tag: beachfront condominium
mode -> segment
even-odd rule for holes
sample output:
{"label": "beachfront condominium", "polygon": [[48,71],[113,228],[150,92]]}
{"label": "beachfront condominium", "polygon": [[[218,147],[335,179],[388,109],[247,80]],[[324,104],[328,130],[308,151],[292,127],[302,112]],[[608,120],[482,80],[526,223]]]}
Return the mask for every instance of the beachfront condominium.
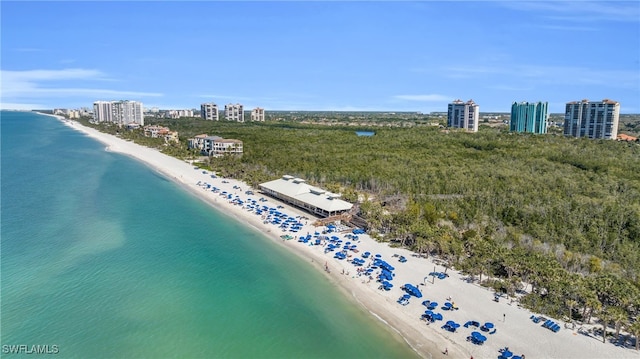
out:
{"label": "beachfront condominium", "polygon": [[253,109],[251,112],[251,121],[265,121],[265,113],[263,108],[258,108],[260,107]]}
{"label": "beachfront condominium", "polygon": [[204,103],[202,104],[201,105],[201,117],[206,120],[217,121],[219,120],[219,115],[218,106],[214,103]]}
{"label": "beachfront condominium", "polygon": [[211,156],[218,156],[226,154],[232,154],[237,155],[243,153],[243,143],[241,140],[231,139],[225,139],[218,136],[209,136],[205,134],[197,135],[192,138],[188,139],[188,147],[191,149],[199,149],[201,154]]}
{"label": "beachfront condominium", "polygon": [[239,104],[227,104],[229,105],[225,105],[225,119],[228,121],[244,122],[244,114],[243,105]]}
{"label": "beachfront condominium", "polygon": [[570,102],[566,104],[564,124],[564,135],[574,137],[585,137],[593,139],[616,139],[618,128],[620,104],[614,100],[605,99],[599,102],[592,101],[586,100]]}
{"label": "beachfront condominium", "polygon": [[479,119],[479,106],[472,100],[465,102],[458,99],[448,105],[447,127],[462,128],[472,132],[477,132]]}
{"label": "beachfront condominium", "polygon": [[548,102],[522,102],[518,103],[513,101],[511,110],[510,127],[510,131],[519,132],[526,132],[540,134],[545,134],[547,131],[548,109]]}
{"label": "beachfront condominium", "polygon": [[144,126],[143,106],[141,102],[133,101],[96,101],[94,104],[94,122],[101,122],[114,123],[120,125],[137,124],[141,126]]}
{"label": "beachfront condominium", "polygon": [[93,105],[93,117],[95,122],[106,122],[108,123],[112,122],[112,107],[110,101],[96,101]]}

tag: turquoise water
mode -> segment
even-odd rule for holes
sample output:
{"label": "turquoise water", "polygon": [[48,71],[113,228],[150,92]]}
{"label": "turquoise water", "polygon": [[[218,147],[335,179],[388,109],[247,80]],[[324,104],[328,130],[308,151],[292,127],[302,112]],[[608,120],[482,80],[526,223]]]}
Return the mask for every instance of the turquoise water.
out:
{"label": "turquoise water", "polygon": [[101,358],[377,358],[408,358],[416,355],[383,325],[345,298],[319,273],[306,262],[276,245],[261,234],[222,215],[143,165],[125,156],[105,151],[103,145],[65,126],[53,118],[30,113],[1,112],[1,341],[4,358],[7,345],[55,345],[60,353],[54,357]]}
{"label": "turquoise water", "polygon": [[375,135],[375,132],[371,131],[355,131],[356,135],[360,137],[370,137]]}

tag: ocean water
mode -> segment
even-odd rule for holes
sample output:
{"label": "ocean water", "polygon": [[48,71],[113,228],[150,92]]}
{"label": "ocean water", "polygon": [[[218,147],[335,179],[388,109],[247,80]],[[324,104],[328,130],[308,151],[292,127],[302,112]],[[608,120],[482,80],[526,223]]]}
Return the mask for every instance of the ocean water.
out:
{"label": "ocean water", "polygon": [[11,345],[41,345],[59,353],[54,357],[101,358],[408,358],[416,356],[410,348],[381,323],[349,301],[320,273],[303,260],[276,245],[260,233],[221,214],[142,164],[128,157],[106,151],[103,145],[49,117],[30,112],[0,112],[1,134],[0,343],[3,357],[21,357],[7,354]]}

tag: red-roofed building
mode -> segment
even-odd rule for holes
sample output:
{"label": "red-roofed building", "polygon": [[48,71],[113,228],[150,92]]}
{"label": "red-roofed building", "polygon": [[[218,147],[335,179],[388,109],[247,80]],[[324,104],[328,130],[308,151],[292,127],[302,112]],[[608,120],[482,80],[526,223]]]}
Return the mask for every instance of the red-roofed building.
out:
{"label": "red-roofed building", "polygon": [[633,142],[634,141],[638,141],[638,139],[639,138],[624,134],[618,134],[617,139],[619,141],[629,141]]}

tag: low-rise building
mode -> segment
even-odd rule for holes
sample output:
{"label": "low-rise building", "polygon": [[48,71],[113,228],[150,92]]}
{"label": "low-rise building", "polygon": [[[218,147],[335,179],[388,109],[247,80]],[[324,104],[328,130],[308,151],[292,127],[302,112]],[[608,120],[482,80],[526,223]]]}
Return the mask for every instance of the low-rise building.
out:
{"label": "low-rise building", "polygon": [[298,178],[289,175],[285,175],[278,179],[263,183],[259,185],[260,190],[265,194],[309,212],[320,217],[328,217],[338,215],[349,211],[353,206],[353,204],[340,199],[341,195],[329,192],[323,189],[309,185],[304,179]]}
{"label": "low-rise building", "polygon": [[227,139],[217,136],[209,136],[205,134],[201,134],[189,139],[189,149],[199,149],[201,154],[211,156],[217,156],[227,154],[233,154],[237,155],[243,153],[243,143],[241,140],[233,139]]}
{"label": "low-rise building", "polygon": [[208,136],[205,134],[199,134],[201,135],[197,135],[192,138],[188,139],[188,148],[191,149],[198,149],[202,151],[204,148],[204,144],[205,140]]}
{"label": "low-rise building", "polygon": [[169,128],[160,126],[153,125],[149,125],[144,127],[144,133],[145,137],[158,138],[163,138],[167,142],[179,142],[178,133],[177,131],[171,131]]}

